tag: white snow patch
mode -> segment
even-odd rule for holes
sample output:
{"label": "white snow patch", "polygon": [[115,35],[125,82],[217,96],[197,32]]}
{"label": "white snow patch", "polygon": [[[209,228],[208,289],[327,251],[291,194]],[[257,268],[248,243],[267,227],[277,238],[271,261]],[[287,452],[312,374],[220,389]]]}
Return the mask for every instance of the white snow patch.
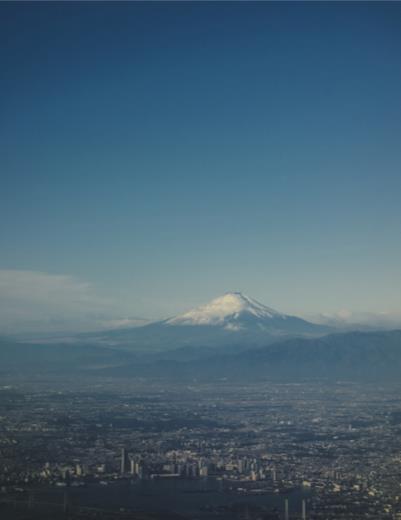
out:
{"label": "white snow patch", "polygon": [[170,319],[165,322],[169,325],[223,325],[232,330],[238,330],[242,327],[234,322],[239,320],[246,315],[255,317],[263,320],[277,318],[284,318],[284,315],[238,292],[231,292],[217,298],[206,304]]}

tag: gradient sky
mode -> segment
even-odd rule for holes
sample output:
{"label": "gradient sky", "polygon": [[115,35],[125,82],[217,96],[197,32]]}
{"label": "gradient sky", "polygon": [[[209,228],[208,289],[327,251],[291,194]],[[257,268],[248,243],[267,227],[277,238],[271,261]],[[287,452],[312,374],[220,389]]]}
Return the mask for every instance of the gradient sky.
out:
{"label": "gradient sky", "polygon": [[9,320],[77,318],[89,320],[136,316],[154,318],[171,315],[231,290],[239,290],[281,311],[302,314],[340,311],[401,312],[401,2],[277,3],[45,3],[1,2],[0,7],[0,253],[0,310],[7,311]]}

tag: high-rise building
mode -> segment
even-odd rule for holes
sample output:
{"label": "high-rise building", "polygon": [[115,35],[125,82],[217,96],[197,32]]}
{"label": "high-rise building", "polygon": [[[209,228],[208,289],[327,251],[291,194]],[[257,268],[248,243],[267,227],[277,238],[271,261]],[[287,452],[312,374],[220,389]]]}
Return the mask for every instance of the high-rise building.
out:
{"label": "high-rise building", "polygon": [[206,466],[202,466],[199,471],[199,475],[202,477],[207,477],[208,475],[208,467]]}
{"label": "high-rise building", "polygon": [[285,520],[289,520],[289,502],[287,498],[285,499],[284,510],[284,518]]}
{"label": "high-rise building", "polygon": [[136,474],[140,479],[144,478],[144,466],[142,462],[138,462],[137,464],[136,462],[135,468]]}
{"label": "high-rise building", "polygon": [[126,464],[126,455],[125,448],[122,448],[121,451],[121,456],[120,471],[121,475],[125,474]]}

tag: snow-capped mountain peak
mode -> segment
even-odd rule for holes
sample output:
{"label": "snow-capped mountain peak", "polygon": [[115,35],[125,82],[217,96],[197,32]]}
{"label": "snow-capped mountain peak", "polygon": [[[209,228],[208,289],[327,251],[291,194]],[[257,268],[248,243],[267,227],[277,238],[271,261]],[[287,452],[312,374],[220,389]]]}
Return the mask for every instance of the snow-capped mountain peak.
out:
{"label": "snow-capped mountain peak", "polygon": [[206,304],[179,315],[166,321],[167,325],[221,325],[233,330],[236,328],[236,323],[240,329],[241,318],[250,318],[264,320],[268,320],[274,318],[284,318],[286,316],[274,310],[239,292],[229,292],[215,299]]}
{"label": "snow-capped mountain peak", "polygon": [[297,317],[280,313],[239,292],[229,292],[205,304],[169,319],[149,323],[140,327],[112,330],[103,332],[100,338],[96,332],[96,342],[114,346],[119,345],[142,352],[180,351],[189,348],[188,355],[194,355],[191,349],[206,348],[206,354],[209,348],[219,347],[238,350],[264,346],[276,341],[296,336],[309,337],[316,337],[331,332],[327,327],[314,324]]}

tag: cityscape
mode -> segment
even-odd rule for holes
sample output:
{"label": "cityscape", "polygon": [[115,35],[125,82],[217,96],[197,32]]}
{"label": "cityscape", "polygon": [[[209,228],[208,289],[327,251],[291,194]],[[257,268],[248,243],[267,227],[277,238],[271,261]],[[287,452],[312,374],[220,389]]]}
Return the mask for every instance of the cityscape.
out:
{"label": "cityscape", "polygon": [[322,382],[306,382],[294,384],[254,384],[239,386],[222,382],[216,385],[162,386],[158,382],[66,380],[62,383],[50,379],[46,381],[19,381],[1,387],[0,455],[2,460],[0,506],[10,518],[24,518],[27,511],[39,515],[64,513],[69,518],[107,518],[111,514],[116,518],[141,518],[141,513],[152,518],[340,519],[401,519],[401,460],[400,449],[401,427],[401,402],[399,385],[358,385],[347,381],[330,384]]}

